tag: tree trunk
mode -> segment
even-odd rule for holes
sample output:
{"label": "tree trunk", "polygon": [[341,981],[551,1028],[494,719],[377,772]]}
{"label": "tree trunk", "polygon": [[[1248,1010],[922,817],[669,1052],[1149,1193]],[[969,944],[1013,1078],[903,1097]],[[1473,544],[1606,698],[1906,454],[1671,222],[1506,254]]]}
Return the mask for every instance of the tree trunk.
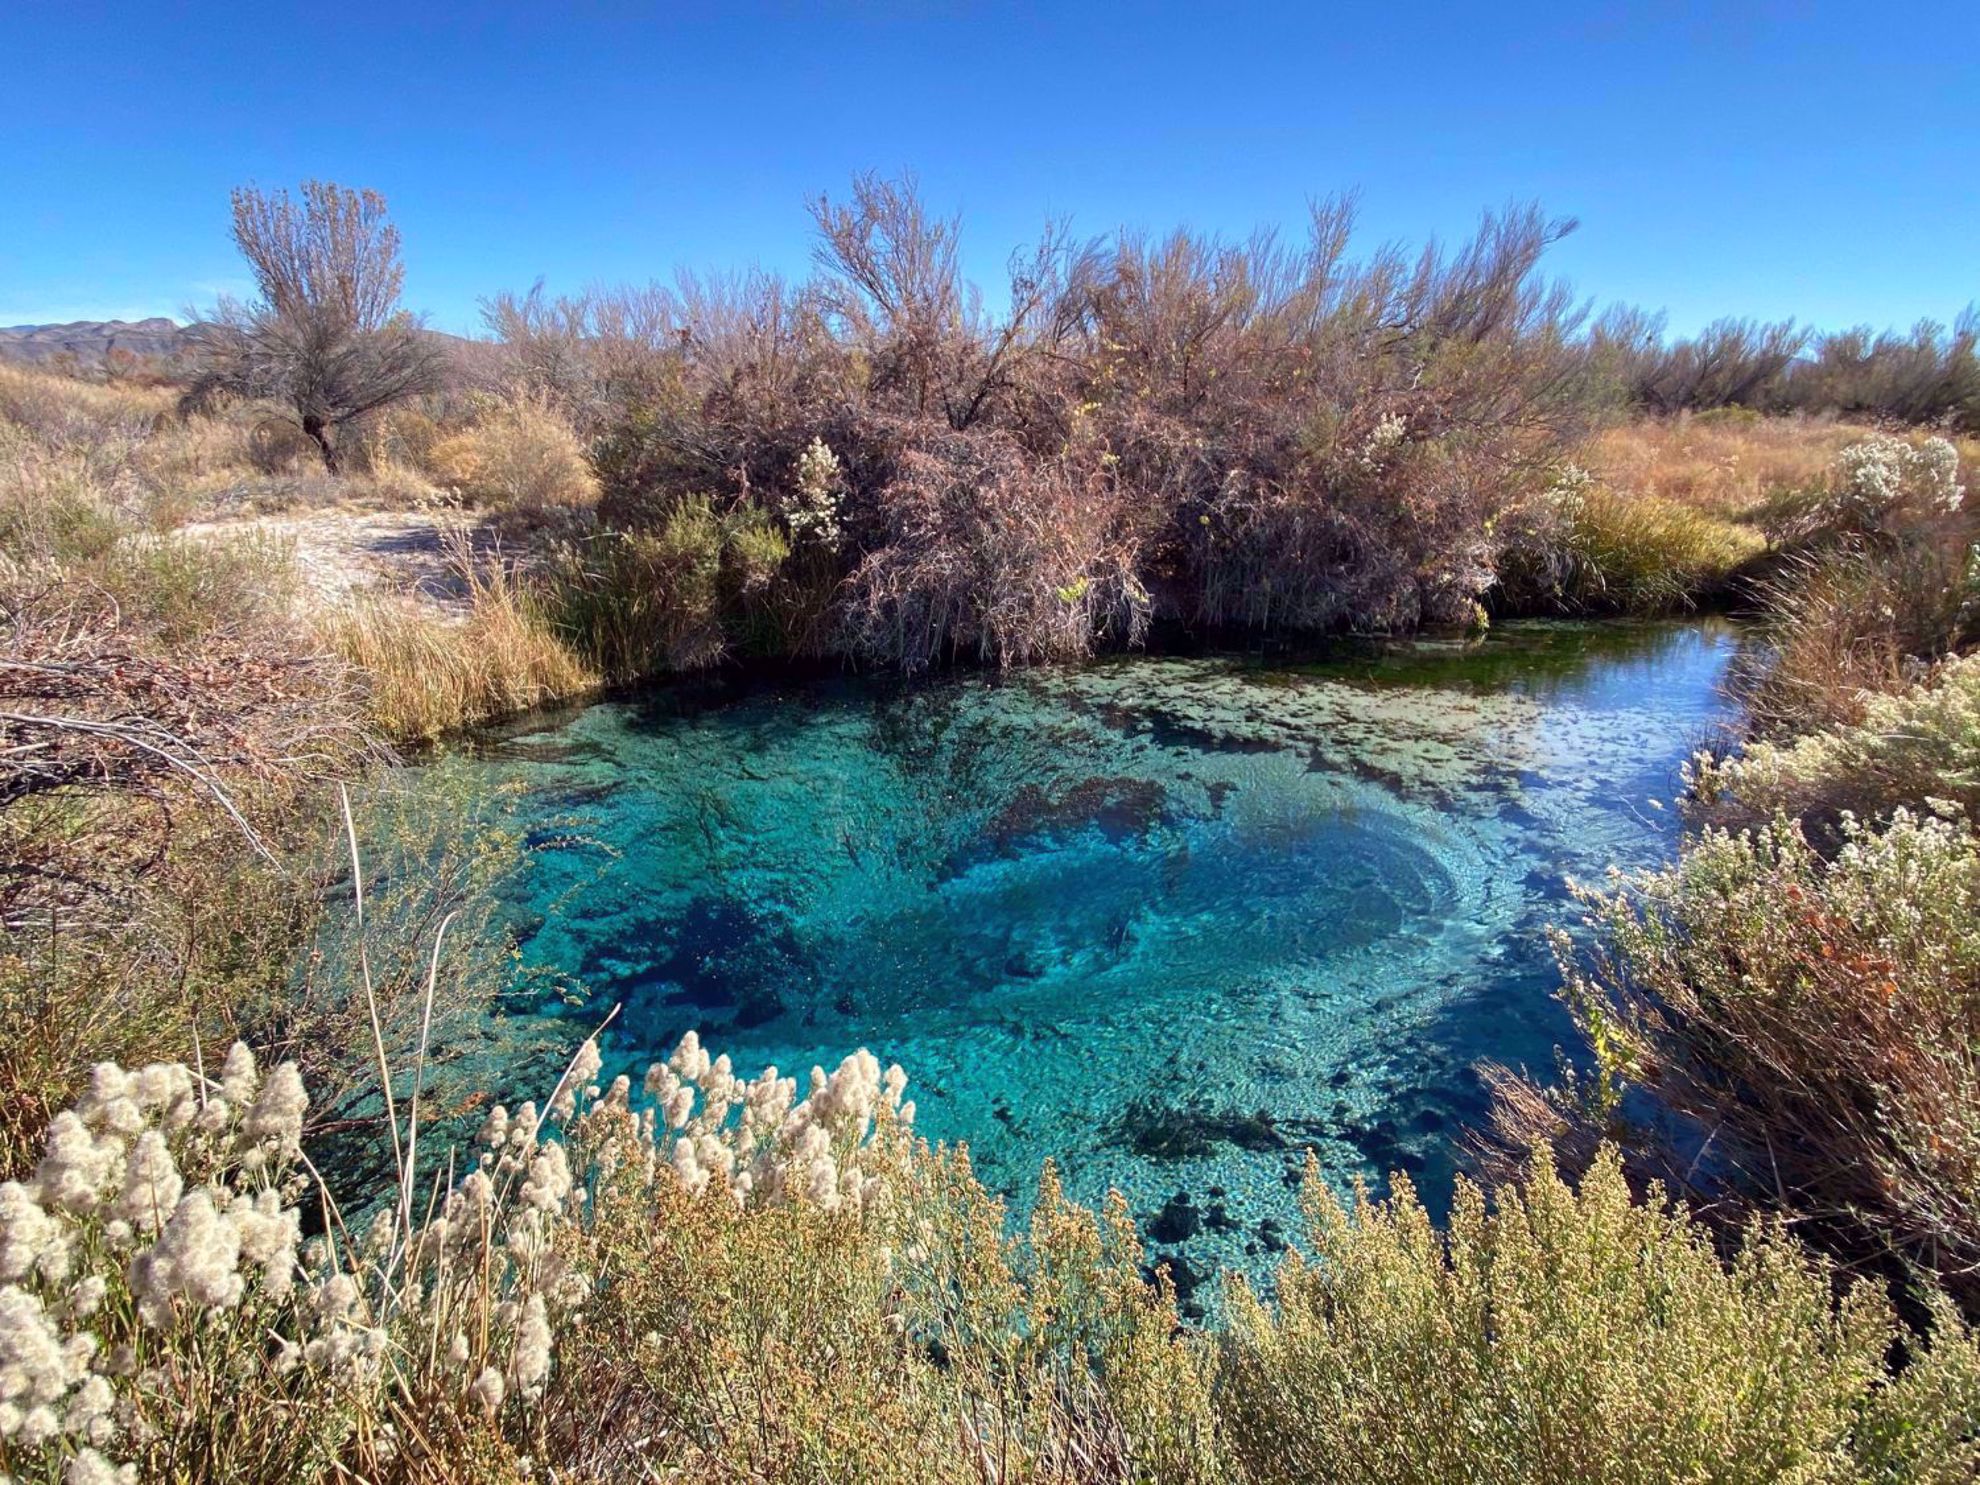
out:
{"label": "tree trunk", "polygon": [[323,459],[326,471],[334,475],[339,472],[337,454],[329,434],[329,427],[322,418],[311,415],[302,418],[302,430],[317,446]]}

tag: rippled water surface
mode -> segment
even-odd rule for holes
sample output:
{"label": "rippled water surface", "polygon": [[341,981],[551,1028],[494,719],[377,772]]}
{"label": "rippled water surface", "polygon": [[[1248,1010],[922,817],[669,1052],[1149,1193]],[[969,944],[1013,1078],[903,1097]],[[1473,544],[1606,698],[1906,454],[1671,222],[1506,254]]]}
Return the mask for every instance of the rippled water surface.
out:
{"label": "rippled water surface", "polygon": [[907,1067],[924,1134],[969,1140],[985,1181],[1022,1201],[1043,1157],[1056,1156],[1076,1197],[1123,1189],[1154,1241],[1198,1270],[1258,1262],[1291,1226],[1295,1176],[1309,1147],[1334,1177],[1409,1169],[1435,1201],[1448,1191],[1453,1138],[1482,1106],[1472,1065],[1484,1057],[1547,1069],[1566,1034],[1543,930],[1574,918],[1563,883],[1668,852],[1673,826],[1649,802],[1672,793],[1677,764],[1723,716],[1717,686],[1734,641],[1723,628],[1696,626],[1506,626],[1480,644],[1418,643],[1323,664],[1277,667],[1237,660],[1131,658],[1086,668],[905,686],[851,680],[689,687],[532,720],[447,763],[518,788],[535,852],[510,891],[526,962],[559,970],[582,986],[581,1018],[623,1004],[609,1054],[635,1072],[692,1026],[747,1073],[768,1062],[798,1074],[862,1045]]}

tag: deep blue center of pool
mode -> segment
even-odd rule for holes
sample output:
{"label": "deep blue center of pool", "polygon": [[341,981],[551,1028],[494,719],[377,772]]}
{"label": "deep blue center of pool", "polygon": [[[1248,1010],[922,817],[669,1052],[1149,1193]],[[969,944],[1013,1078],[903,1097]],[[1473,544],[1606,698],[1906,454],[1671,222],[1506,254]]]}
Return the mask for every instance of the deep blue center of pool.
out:
{"label": "deep blue center of pool", "polygon": [[1310,1148],[1333,1179],[1407,1170],[1435,1204],[1447,1196],[1457,1136],[1484,1108],[1474,1067],[1482,1058],[1549,1071],[1568,1036],[1544,932],[1577,916],[1564,884],[1668,853],[1676,767],[1723,717],[1718,685],[1735,639],[1722,627],[1513,625],[1478,643],[1402,644],[1324,664],[1278,667],[1236,659],[1131,658],[1078,669],[905,685],[853,680],[692,685],[534,720],[484,741],[464,766],[519,789],[532,852],[507,891],[526,964],[559,970],[580,996],[540,1010],[578,1026],[619,1004],[607,1069],[639,1072],[691,1027],[748,1073],[768,1064],[802,1075],[862,1045],[906,1068],[924,1134],[969,1142],[980,1176],[1022,1205],[1046,1156],[1058,1160],[1072,1195],[1092,1201],[1121,1188],[1156,1246],[1205,1274],[1223,1263],[1257,1268],[1292,1226],[1297,1175]]}

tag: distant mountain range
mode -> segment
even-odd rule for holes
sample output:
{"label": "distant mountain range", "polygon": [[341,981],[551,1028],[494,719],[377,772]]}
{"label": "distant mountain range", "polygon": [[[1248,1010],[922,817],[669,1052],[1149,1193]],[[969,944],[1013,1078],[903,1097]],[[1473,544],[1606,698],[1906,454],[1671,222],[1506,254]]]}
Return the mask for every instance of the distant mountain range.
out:
{"label": "distant mountain range", "polygon": [[[136,321],[80,321],[63,324],[0,326],[0,361],[47,362],[66,355],[81,367],[100,367],[114,349],[144,358],[170,361],[192,348],[192,328],[161,316]],[[488,344],[433,330],[426,331],[456,358],[474,358],[477,351],[487,352]]]}
{"label": "distant mountain range", "polygon": [[101,364],[113,349],[142,357],[171,358],[187,347],[189,330],[168,318],[155,317],[137,321],[82,321],[63,324],[0,327],[0,360],[43,362],[67,355],[84,365]]}

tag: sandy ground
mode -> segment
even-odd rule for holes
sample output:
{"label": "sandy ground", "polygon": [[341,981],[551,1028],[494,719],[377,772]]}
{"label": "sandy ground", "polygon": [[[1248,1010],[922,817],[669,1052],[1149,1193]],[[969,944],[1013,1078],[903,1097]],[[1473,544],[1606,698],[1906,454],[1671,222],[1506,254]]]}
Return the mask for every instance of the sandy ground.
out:
{"label": "sandy ground", "polygon": [[307,593],[319,602],[342,603],[360,594],[396,595],[451,619],[465,615],[469,605],[462,558],[470,555],[475,562],[493,561],[502,550],[498,534],[450,512],[335,509],[203,522],[182,528],[184,534],[197,539],[221,541],[251,533],[291,542]]}

